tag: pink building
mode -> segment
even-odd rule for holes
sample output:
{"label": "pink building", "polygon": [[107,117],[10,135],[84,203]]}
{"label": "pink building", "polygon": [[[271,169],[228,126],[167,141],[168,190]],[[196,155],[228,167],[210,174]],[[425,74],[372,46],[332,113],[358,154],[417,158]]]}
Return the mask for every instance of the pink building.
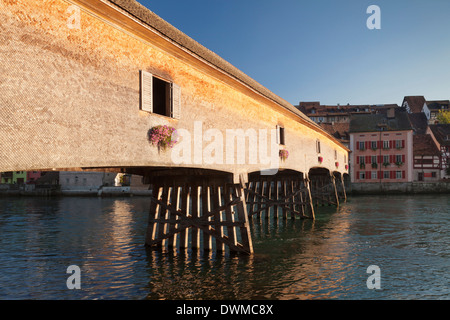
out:
{"label": "pink building", "polygon": [[26,179],[26,183],[34,183],[37,179],[41,177],[41,171],[28,171],[27,174]]}
{"label": "pink building", "polygon": [[389,109],[386,113],[380,114],[358,115],[353,115],[350,122],[350,130],[351,168],[350,173],[352,182],[357,183],[407,182],[413,181],[413,130],[410,122],[407,113],[394,109]]}

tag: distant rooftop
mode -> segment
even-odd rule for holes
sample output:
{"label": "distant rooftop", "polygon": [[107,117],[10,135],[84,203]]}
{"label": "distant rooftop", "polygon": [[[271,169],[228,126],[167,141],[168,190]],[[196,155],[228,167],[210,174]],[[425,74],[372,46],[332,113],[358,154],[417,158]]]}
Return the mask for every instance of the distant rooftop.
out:
{"label": "distant rooftop", "polygon": [[300,102],[297,108],[308,116],[315,115],[315,116],[320,115],[346,114],[359,113],[365,113],[363,112],[372,113],[379,113],[386,112],[387,109],[392,108],[398,108],[399,106],[395,104],[359,105],[349,105],[351,104],[342,105],[338,104],[334,105],[322,105],[317,101],[312,102]]}
{"label": "distant rooftop", "polygon": [[391,131],[400,131],[411,130],[413,129],[407,113],[399,110],[395,110],[395,116],[391,118],[388,117],[387,113],[371,114],[355,114],[351,116],[350,123],[349,132],[368,132]]}
{"label": "distant rooftop", "polygon": [[429,127],[435,137],[440,144],[446,146],[450,146],[450,124],[436,124],[432,125],[429,125]]}
{"label": "distant rooftop", "polygon": [[404,106],[406,101],[412,113],[418,113],[422,112],[423,107],[425,103],[425,99],[424,96],[405,96],[403,101],[402,106]]}
{"label": "distant rooftop", "polygon": [[434,155],[438,156],[441,154],[436,144],[432,138],[429,134],[418,134],[413,136],[413,150],[414,156],[425,156]]}

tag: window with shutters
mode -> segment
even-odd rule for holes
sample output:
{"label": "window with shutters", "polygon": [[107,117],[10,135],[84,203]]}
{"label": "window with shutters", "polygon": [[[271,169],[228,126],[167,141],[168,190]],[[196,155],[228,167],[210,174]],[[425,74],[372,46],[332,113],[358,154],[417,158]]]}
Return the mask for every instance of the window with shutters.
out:
{"label": "window with shutters", "polygon": [[371,179],[372,179],[376,180],[378,177],[377,171],[371,171]]}
{"label": "window with shutters", "polygon": [[177,84],[169,82],[155,76],[148,72],[140,70],[140,106],[141,110],[173,118],[179,119],[180,115],[181,99],[181,89]]}
{"label": "window with shutters", "polygon": [[359,144],[359,149],[361,150],[365,150],[365,142],[364,141],[360,141]]}

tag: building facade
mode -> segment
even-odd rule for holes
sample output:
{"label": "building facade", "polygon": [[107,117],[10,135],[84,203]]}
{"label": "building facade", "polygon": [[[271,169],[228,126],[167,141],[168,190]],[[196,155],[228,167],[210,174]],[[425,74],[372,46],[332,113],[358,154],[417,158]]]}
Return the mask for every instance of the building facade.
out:
{"label": "building facade", "polygon": [[438,147],[435,142],[429,134],[418,134],[413,136],[413,144],[414,166],[413,179],[414,181],[435,182],[441,179],[441,155]]}
{"label": "building facade", "polygon": [[427,133],[431,136],[433,140],[436,144],[440,152],[441,170],[441,178],[450,179],[450,124],[438,124],[434,125],[430,125],[427,130]]}
{"label": "building facade", "polygon": [[407,182],[413,181],[413,131],[406,112],[402,112],[398,110],[392,109],[385,114],[358,115],[352,116],[350,123],[350,149],[352,150],[351,159],[352,164],[350,174],[352,182],[360,183]]}

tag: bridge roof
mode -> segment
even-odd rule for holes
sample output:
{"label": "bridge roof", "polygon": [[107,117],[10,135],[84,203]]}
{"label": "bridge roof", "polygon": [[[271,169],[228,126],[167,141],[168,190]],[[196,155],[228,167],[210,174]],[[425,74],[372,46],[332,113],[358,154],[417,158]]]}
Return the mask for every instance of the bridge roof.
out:
{"label": "bridge roof", "polygon": [[275,94],[219,56],[182,32],[167,22],[147,8],[134,0],[106,0],[120,8],[169,39],[188,50],[192,53],[218,68],[238,80],[242,82],[265,97],[270,99],[291,112],[300,117],[310,125],[323,132],[322,128],[319,126],[303,113],[296,108],[290,103]]}

